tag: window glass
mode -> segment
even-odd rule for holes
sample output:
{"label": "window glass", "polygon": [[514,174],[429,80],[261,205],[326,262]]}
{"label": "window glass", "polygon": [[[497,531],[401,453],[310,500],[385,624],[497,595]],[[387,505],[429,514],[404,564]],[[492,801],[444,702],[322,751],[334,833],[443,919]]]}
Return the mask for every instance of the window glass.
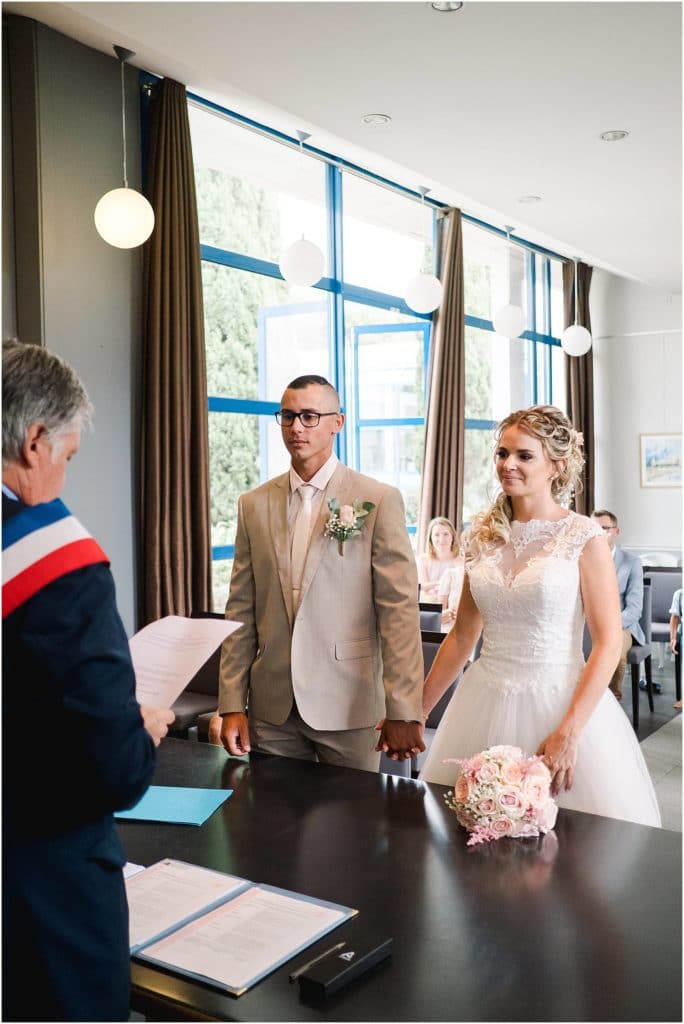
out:
{"label": "window glass", "polygon": [[401,297],[408,279],[420,272],[433,273],[432,237],[433,233],[433,213],[431,208],[349,173],[343,173],[343,277],[346,282]]}
{"label": "window glass", "polygon": [[551,346],[552,393],[550,399],[551,403],[555,405],[567,414],[566,385],[566,356],[560,346]]}
{"label": "window glass", "polygon": [[192,141],[201,243],[277,263],[284,248],[304,235],[310,241],[318,245],[326,256],[326,274],[329,274],[326,204],[326,165],[322,162],[222,118],[214,113],[190,103],[188,107]]}
{"label": "window glass", "polygon": [[360,471],[399,489],[402,494],[406,508],[407,524],[413,525],[417,524],[420,502],[420,492],[423,449],[423,426],[395,426],[389,427],[360,427]]}
{"label": "window glass", "polygon": [[494,429],[465,429],[464,471],[463,524],[471,522],[474,515],[484,510],[490,504],[498,489],[494,468],[493,455]]}
{"label": "window glass", "polygon": [[217,612],[224,613],[227,601],[229,590],[229,586],[233,563],[232,559],[218,559],[213,561],[212,566],[212,585],[213,611]]}
{"label": "window glass", "polygon": [[559,339],[565,327],[564,316],[563,294],[562,262],[557,259],[551,259],[551,334],[555,337]]}
{"label": "window glass", "polygon": [[531,342],[524,339],[506,339],[486,330],[467,326],[465,333],[466,342],[465,361],[465,394],[466,402],[465,415],[467,419],[500,420],[514,410],[532,404],[532,384],[530,368]]}
{"label": "window glass", "polygon": [[330,379],[330,298],[318,289],[293,286],[277,279],[202,261],[208,395],[214,396],[278,401],[287,383],[301,373],[318,373]]}
{"label": "window glass", "polygon": [[465,314],[490,320],[500,307],[509,303],[516,303],[526,310],[525,277],[525,250],[515,244],[507,245],[506,239],[467,222],[463,222],[463,247],[465,302]]}

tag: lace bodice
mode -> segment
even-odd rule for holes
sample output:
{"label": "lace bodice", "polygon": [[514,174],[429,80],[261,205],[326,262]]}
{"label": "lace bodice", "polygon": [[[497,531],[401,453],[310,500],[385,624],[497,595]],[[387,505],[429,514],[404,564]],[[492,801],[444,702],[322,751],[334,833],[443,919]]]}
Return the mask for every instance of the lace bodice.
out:
{"label": "lace bodice", "polygon": [[490,684],[502,692],[510,693],[547,686],[556,688],[577,677],[582,664],[583,613],[580,590],[578,560],[587,541],[603,534],[600,526],[592,520],[571,512],[558,522],[534,520],[526,523],[512,522],[510,542],[496,545],[466,565],[471,591],[483,618],[484,626],[481,660]]}

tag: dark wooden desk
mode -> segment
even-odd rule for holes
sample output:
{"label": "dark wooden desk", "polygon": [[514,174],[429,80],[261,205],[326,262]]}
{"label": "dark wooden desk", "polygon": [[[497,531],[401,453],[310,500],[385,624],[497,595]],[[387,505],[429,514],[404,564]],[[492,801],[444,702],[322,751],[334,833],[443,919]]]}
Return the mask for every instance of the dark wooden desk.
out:
{"label": "dark wooden desk", "polygon": [[300,1002],[298,985],[288,983],[288,970],[309,956],[301,955],[238,999],[133,962],[134,1007],[155,1020],[212,1019],[255,1021],[357,1020],[376,1021],[486,1020],[681,1021],[681,835],[561,810],[554,839],[500,842],[469,849],[453,815],[444,805],[445,788],[393,777],[275,758],[253,757],[249,765],[227,757],[221,748],[168,738],[160,747],[155,783],[233,788],[235,794],[200,828],[122,822],[119,826],[129,860],[146,865],[169,856],[357,907],[361,915],[310,948],[311,956],[343,938],[370,933],[394,937],[393,960],[321,1006]]}

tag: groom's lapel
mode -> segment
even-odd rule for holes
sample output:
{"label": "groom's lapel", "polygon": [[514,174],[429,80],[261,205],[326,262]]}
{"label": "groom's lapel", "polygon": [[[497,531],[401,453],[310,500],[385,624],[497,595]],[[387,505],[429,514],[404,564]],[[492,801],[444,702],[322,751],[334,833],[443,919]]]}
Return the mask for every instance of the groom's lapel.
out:
{"label": "groom's lapel", "polygon": [[291,627],[293,622],[292,603],[291,558],[288,523],[289,472],[273,479],[273,485],[269,490],[269,520],[271,535],[274,546],[278,573],[289,621]]}
{"label": "groom's lapel", "polygon": [[330,512],[327,501],[332,498],[337,498],[341,504],[351,503],[349,492],[351,473],[347,467],[339,463],[333,474],[323,495],[316,522],[312,533],[302,580],[302,601],[319,567],[324,554],[332,546],[337,552],[337,545],[335,541],[325,535],[324,531]]}

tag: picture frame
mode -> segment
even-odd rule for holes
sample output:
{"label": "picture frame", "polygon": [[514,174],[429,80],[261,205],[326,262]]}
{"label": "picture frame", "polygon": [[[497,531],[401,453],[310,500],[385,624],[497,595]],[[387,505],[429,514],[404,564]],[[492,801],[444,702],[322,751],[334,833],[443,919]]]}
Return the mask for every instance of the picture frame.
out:
{"label": "picture frame", "polygon": [[682,487],[682,433],[677,433],[661,434],[640,434],[640,487],[645,488]]}

